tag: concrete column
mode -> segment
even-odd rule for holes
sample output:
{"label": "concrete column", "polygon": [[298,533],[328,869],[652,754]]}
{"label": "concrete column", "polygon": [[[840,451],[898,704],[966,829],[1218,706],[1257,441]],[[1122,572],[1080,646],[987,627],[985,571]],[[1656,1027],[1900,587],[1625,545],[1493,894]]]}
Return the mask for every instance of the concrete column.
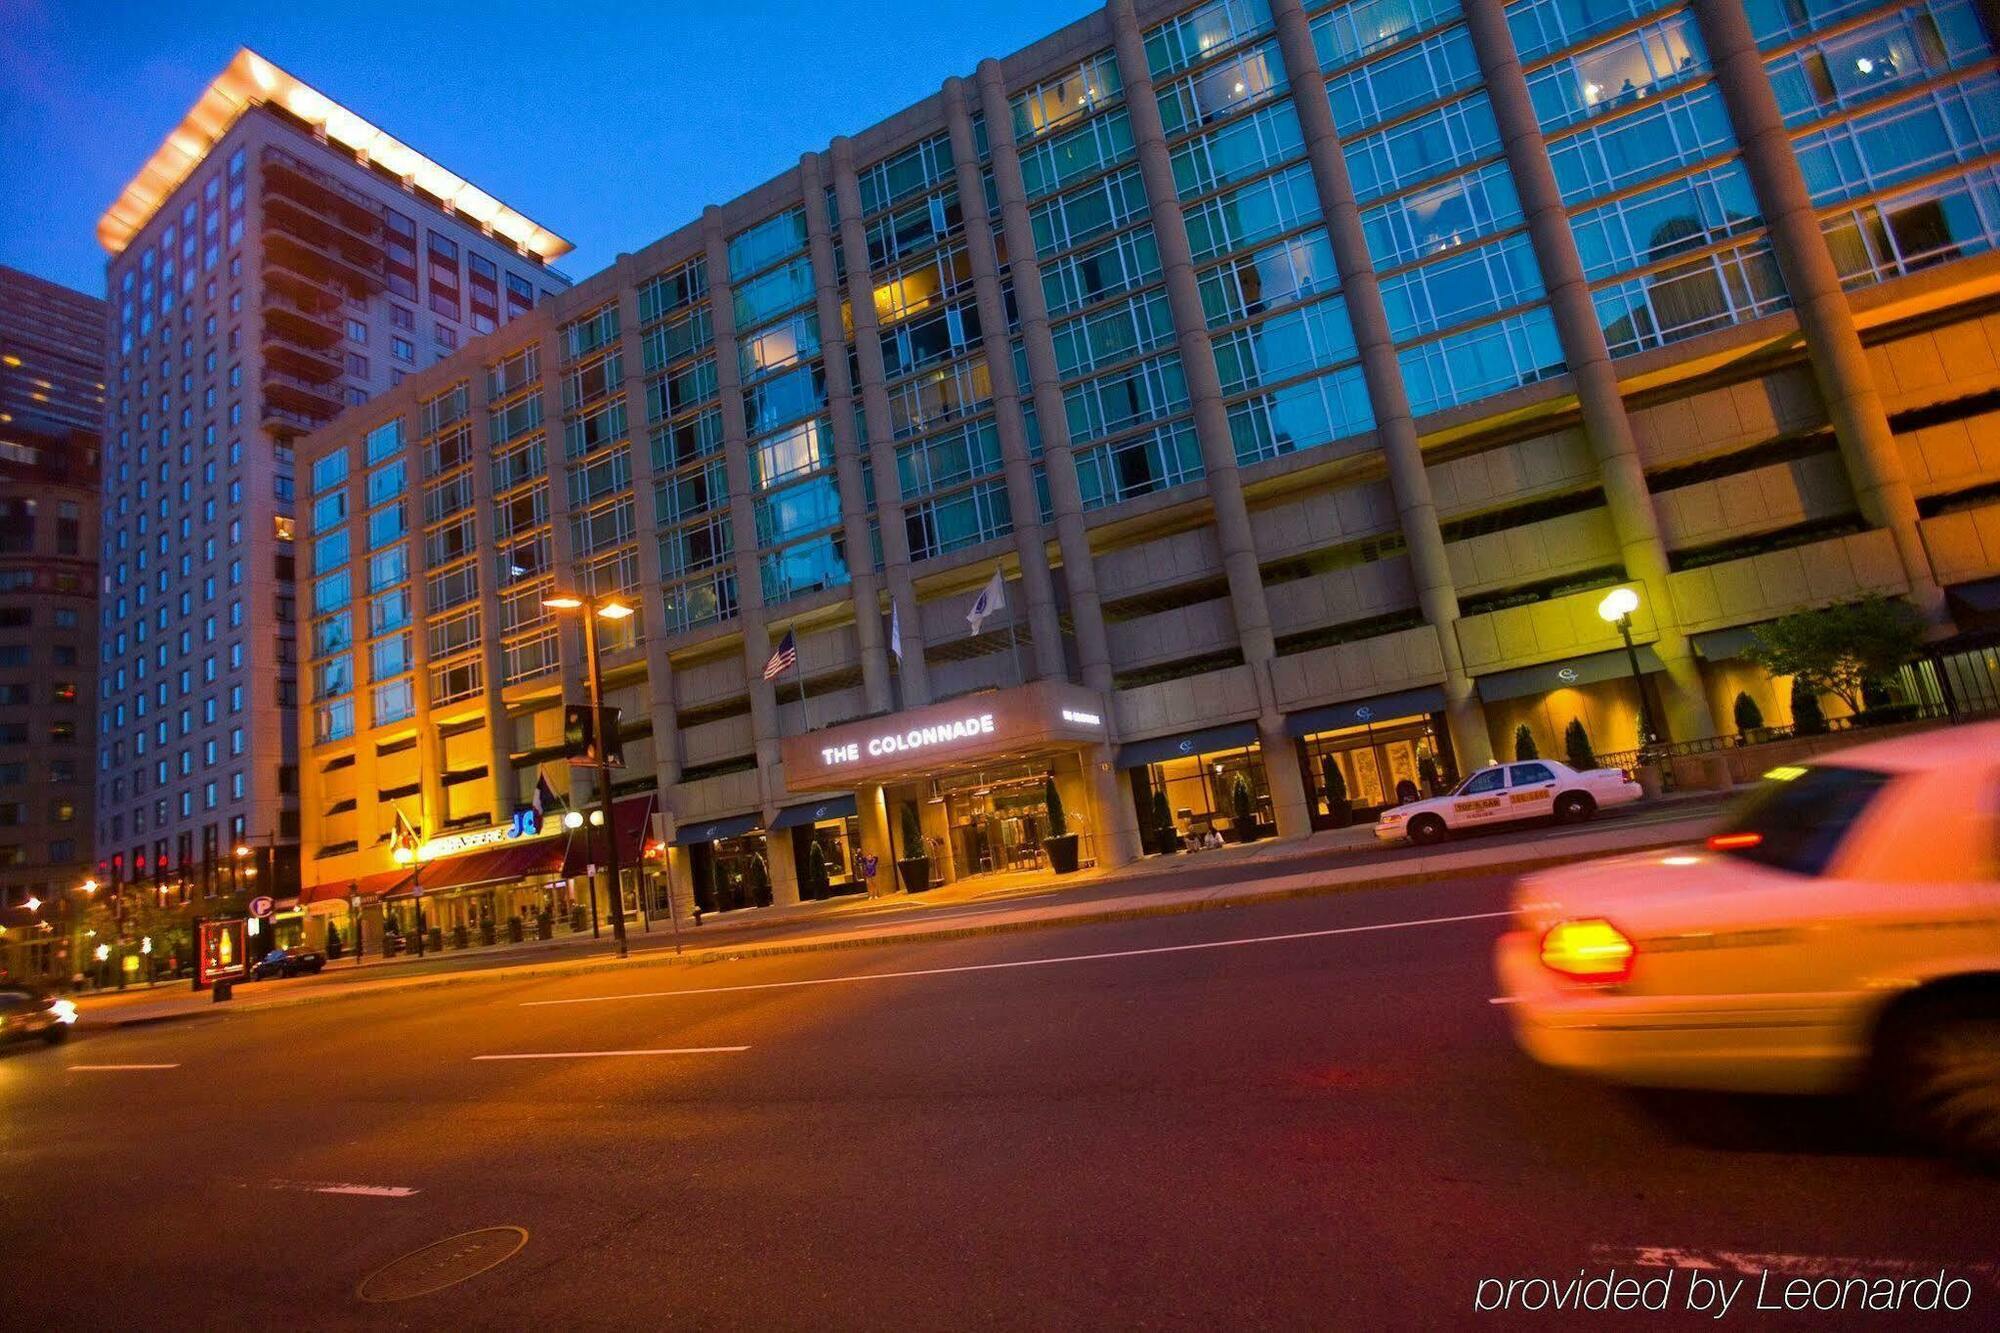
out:
{"label": "concrete column", "polygon": [[799,830],[783,829],[767,833],[766,859],[770,873],[773,906],[795,905],[801,900],[792,840]]}
{"label": "concrete column", "polygon": [[860,443],[855,439],[854,388],[850,373],[847,341],[841,317],[841,293],[834,263],[833,242],[825,209],[825,169],[819,153],[807,153],[801,157],[799,169],[817,297],[817,307],[842,524],[866,704],[871,715],[889,712],[894,707],[885,648],[881,596],[882,580],[873,567]]}
{"label": "concrete column", "polygon": [[622,392],[627,411],[629,456],[635,507],[635,528],[641,533],[638,557],[642,573],[637,598],[641,609],[639,646],[643,654],[647,679],[646,694],[651,724],[657,789],[664,794],[678,783],[681,765],[678,720],[665,632],[664,582],[655,523],[649,519],[654,501],[655,465],[646,427],[644,361],[636,290],[644,277],[628,254],[617,259],[621,351],[624,373]]}
{"label": "concrete column", "polygon": [[1096,836],[1095,851],[1100,866],[1115,868],[1139,859],[1143,852],[1137,815],[1129,784],[1115,765],[1116,747],[1108,743],[1086,747],[1082,759],[1094,809],[1092,831]]}
{"label": "concrete column", "polygon": [[867,890],[871,897],[893,892],[897,888],[894,852],[889,842],[889,820],[884,791],[880,784],[871,783],[860,786],[856,793],[862,851],[879,859],[876,873]]}
{"label": "concrete column", "polygon": [[[567,489],[566,446],[560,388],[564,359],[560,325],[555,325],[541,342],[540,365],[545,460],[549,469],[548,508],[550,521],[553,583],[556,589],[575,590],[582,586],[579,562],[575,554]],[[588,686],[585,676],[585,646],[580,620],[573,614],[551,613],[559,638],[559,701],[587,702]],[[567,786],[559,793],[574,806],[595,798],[595,770],[581,767],[567,767]]]}
{"label": "concrete column", "polygon": [[1743,6],[1735,0],[1695,0],[1692,7],[1800,325],[1808,357],[1864,519],[1891,532],[1910,586],[1909,597],[1933,624],[1949,624],[1946,607],[1923,543],[1915,501],[1843,289],[1824,238]]}
{"label": "concrete column", "polygon": [[[1032,230],[1007,91],[999,62],[989,59],[980,64],[977,74],[978,94],[987,129],[992,169],[1001,209],[1001,224],[1030,379],[1025,389],[1035,408],[1081,673],[1085,684],[1105,694],[1108,718],[1113,681],[1108,644],[1054,353],[1049,316]],[[984,206],[983,187],[973,197],[960,192],[968,212]]]}
{"label": "concrete column", "polygon": [[992,227],[987,214],[982,174],[963,81],[956,76],[945,81],[942,92],[954,158],[956,181],[986,360],[992,385],[997,432],[1002,450],[1010,509],[1033,650],[1035,677],[1043,679],[1067,679],[1060,623],[1030,455],[999,277]]}
{"label": "concrete column", "polygon": [[738,595],[738,622],[743,641],[746,686],[751,703],[753,733],[759,770],[760,796],[767,815],[783,794],[779,723],[774,685],[762,677],[772,646],[762,595],[754,507],[741,395],[732,286],[729,276],[727,244],[719,207],[711,205],[703,213],[703,240],[709,279],[712,326],[715,346]]}
{"label": "concrete column", "polygon": [[1261,746],[1280,837],[1304,837],[1310,830],[1308,800],[1276,699],[1270,668],[1276,651],[1267,602],[1212,346],[1200,300],[1190,247],[1144,47],[1143,31],[1131,0],[1112,0],[1107,8],[1114,34],[1116,55],[1161,261],[1165,285],[1207,477],[1210,499],[1241,651],[1255,681]]}
{"label": "concrete column", "polygon": [[1526,219],[1552,313],[1577,394],[1584,431],[1595,460],[1627,577],[1638,584],[1657,627],[1656,651],[1666,670],[1661,686],[1666,739],[1695,740],[1717,733],[1689,638],[1680,629],[1668,579],[1668,558],[1612,361],[1596,312],[1519,58],[1501,3],[1476,0],[1465,6],[1468,27]]}
{"label": "concrete column", "polygon": [[930,698],[922,623],[912,578],[908,540],[873,289],[852,142],[844,136],[833,140],[831,154],[842,248],[847,264],[846,285],[872,468],[886,577],[892,598],[902,608],[900,672],[904,707],[927,703]]}
{"label": "concrete column", "polygon": [[1455,627],[1460,610],[1418,436],[1374,268],[1360,220],[1360,212],[1333,120],[1309,25],[1299,0],[1273,0],[1272,11],[1286,68],[1361,361],[1389,481],[1422,614],[1437,634],[1445,672],[1447,726],[1462,763],[1485,764],[1492,758],[1488,726],[1472,680],[1465,669]]}
{"label": "concrete column", "polygon": [[[482,620],[482,657],[486,686],[483,695],[490,753],[489,770],[492,776],[490,813],[496,826],[511,818],[514,801],[510,722],[504,703],[497,556],[499,544],[494,513],[488,410],[490,398],[484,365],[478,365],[468,375],[468,415],[474,439],[485,447],[475,448],[471,479],[476,531],[480,536],[479,600]],[[413,622],[419,627],[413,639],[421,737],[428,736],[433,751],[437,746],[434,724],[430,721],[428,635],[422,631],[425,578],[412,579]],[[432,768],[432,753],[420,753],[420,765],[426,773]]]}

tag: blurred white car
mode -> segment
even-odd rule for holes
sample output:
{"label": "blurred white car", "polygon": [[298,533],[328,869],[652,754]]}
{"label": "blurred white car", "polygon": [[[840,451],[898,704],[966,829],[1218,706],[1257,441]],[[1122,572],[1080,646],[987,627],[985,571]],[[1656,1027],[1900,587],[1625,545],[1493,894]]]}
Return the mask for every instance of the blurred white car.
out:
{"label": "blurred white car", "polygon": [[1513,927],[1496,945],[1496,975],[1520,1045],[1542,1063],[1629,1084],[1762,1092],[1868,1091],[1879,1094],[1900,1124],[1934,1143],[2000,1163],[2000,724],[1988,722],[1868,744],[1779,769],[1699,848],[1578,864],[1527,878],[1516,891]]}
{"label": "blurred white car", "polygon": [[1421,845],[1439,842],[1452,832],[1503,823],[1549,817],[1571,823],[1590,819],[1599,809],[1639,800],[1642,788],[1622,770],[1606,768],[1579,772],[1560,762],[1540,759],[1487,767],[1471,775],[1449,794],[1390,807],[1379,816],[1375,831],[1378,839],[1389,841],[1404,838]]}

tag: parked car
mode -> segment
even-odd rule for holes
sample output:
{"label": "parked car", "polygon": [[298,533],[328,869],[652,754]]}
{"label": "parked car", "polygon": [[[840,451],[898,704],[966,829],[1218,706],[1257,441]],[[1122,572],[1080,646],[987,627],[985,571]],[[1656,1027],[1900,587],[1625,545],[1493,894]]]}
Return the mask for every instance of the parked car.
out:
{"label": "parked car", "polygon": [[1400,804],[1383,811],[1376,825],[1376,836],[1385,842],[1403,838],[1418,844],[1433,844],[1460,830],[1551,817],[1564,822],[1588,821],[1599,809],[1637,801],[1642,791],[1624,770],[1607,768],[1579,772],[1558,761],[1538,759],[1488,767],[1473,774],[1447,795]]}
{"label": "parked car", "polygon": [[1628,1084],[1774,1093],[1868,1092],[1918,1137],[2000,1165],[2000,723],[1986,723],[1863,745],[1776,769],[1701,847],[1578,864],[1526,878],[1516,891],[1513,926],[1496,945],[1496,972],[1517,1041],[1544,1064]]}
{"label": "parked car", "polygon": [[51,1045],[65,1040],[77,1018],[77,1009],[71,1000],[54,996],[35,987],[12,983],[0,984],[0,1043],[38,1038]]}
{"label": "parked car", "polygon": [[252,979],[261,980],[274,975],[283,978],[304,974],[318,974],[326,963],[326,955],[318,950],[294,949],[274,949],[252,966]]}

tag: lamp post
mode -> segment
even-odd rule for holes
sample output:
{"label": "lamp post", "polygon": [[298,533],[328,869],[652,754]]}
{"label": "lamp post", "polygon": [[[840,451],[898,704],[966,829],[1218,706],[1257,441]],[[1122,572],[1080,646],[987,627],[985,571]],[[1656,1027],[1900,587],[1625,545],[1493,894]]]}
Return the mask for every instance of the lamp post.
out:
{"label": "lamp post", "polygon": [[544,599],[542,605],[554,610],[579,612],[584,625],[589,695],[596,754],[597,794],[602,824],[606,831],[606,865],[613,932],[617,957],[628,957],[615,821],[612,808],[610,771],[607,738],[604,734],[601,669],[596,623],[599,618],[618,622],[635,614],[631,606],[615,598],[600,598],[593,595],[558,594]]}
{"label": "lamp post", "polygon": [[1627,587],[1619,587],[1610,591],[1599,604],[1598,613],[1602,619],[1617,626],[1622,638],[1638,700],[1639,753],[1641,762],[1645,760],[1647,752],[1658,740],[1645,690],[1643,675],[1631,634],[1631,614],[1639,605],[1640,599],[1636,591]]}
{"label": "lamp post", "polygon": [[418,846],[398,845],[392,853],[392,858],[396,863],[411,866],[414,928],[416,942],[415,951],[419,959],[425,955],[425,927],[421,896],[421,872],[423,861]]}

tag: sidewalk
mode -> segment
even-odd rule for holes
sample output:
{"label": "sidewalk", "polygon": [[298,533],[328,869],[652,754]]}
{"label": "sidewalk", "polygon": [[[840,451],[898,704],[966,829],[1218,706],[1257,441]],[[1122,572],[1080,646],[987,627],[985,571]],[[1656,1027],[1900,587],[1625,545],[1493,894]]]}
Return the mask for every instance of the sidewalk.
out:
{"label": "sidewalk", "polygon": [[649,934],[634,920],[628,928],[632,959],[614,958],[608,926],[599,940],[583,934],[494,948],[333,964],[319,976],[238,984],[235,999],[220,1005],[180,981],[156,988],[84,997],[79,1002],[84,1027],[124,1026],[225,1014],[484,979],[490,980],[965,937],[1230,908],[1291,898],[1527,870],[1577,859],[1683,843],[1702,834],[1721,804],[1713,793],[1703,793],[1651,801],[1622,818],[1536,830],[1541,836],[1496,843],[1474,837],[1425,852],[1376,850],[1372,826],[1325,832],[1295,842],[1262,844],[1146,860],[1112,871],[1081,871],[1053,887],[1044,874],[984,876],[915,895],[859,896],[731,913],[679,929],[684,952],[676,954],[667,921],[655,920]]}

